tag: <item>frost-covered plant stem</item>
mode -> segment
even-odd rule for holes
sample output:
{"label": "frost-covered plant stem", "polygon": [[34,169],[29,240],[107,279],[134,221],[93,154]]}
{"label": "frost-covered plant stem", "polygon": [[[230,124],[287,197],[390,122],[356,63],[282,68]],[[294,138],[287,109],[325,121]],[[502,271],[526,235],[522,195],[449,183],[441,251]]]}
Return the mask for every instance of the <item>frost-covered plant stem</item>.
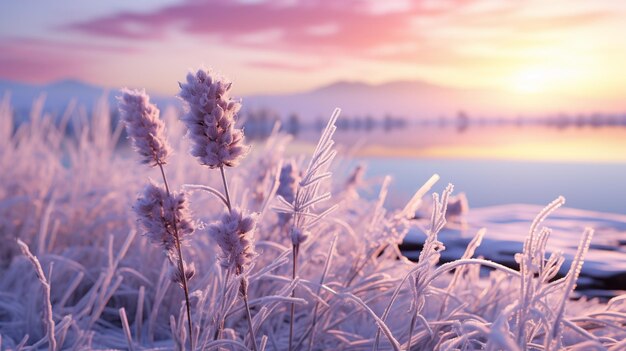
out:
{"label": "frost-covered plant stem", "polygon": [[[297,266],[299,247],[299,243],[294,241],[292,237],[292,283],[296,278]],[[290,317],[289,340],[289,346],[288,350],[292,351],[293,341],[293,330],[295,314],[295,304],[296,303],[292,302],[290,308]],[[298,209],[294,206],[293,216],[292,233],[296,226],[298,213]],[[297,188],[295,198],[297,199],[300,194],[300,187]],[[291,297],[295,299],[295,286],[291,293]]]}
{"label": "frost-covered plant stem", "polygon": [[[220,166],[220,171],[223,183],[225,199],[226,199],[225,203],[228,209],[229,213],[232,212],[230,197],[227,183],[223,166]],[[231,273],[231,269],[227,269],[226,275],[224,283],[223,294],[222,299],[223,297],[223,303],[226,303],[226,296],[228,289],[228,285],[230,278]],[[216,335],[216,339],[220,339],[223,331],[225,327],[225,322],[226,314],[224,313],[219,323],[218,328]],[[249,316],[249,313],[246,302],[246,308]]]}
{"label": "frost-covered plant stem", "polygon": [[[230,279],[231,274],[231,270],[227,269],[225,278],[223,284],[221,297],[222,301],[221,302],[221,306],[226,306],[226,299],[228,291],[228,286]],[[215,332],[215,340],[221,339],[223,331],[225,327],[225,323],[226,313],[224,312],[220,312],[219,320],[218,321],[217,328]]]}
{"label": "frost-covered plant stem", "polygon": [[[246,314],[246,318],[248,322],[249,330],[250,335],[254,351],[257,351],[256,340],[252,323],[252,319],[248,301],[248,297],[247,278],[243,276],[241,280],[240,291],[245,306]],[[228,185],[225,174],[224,166],[220,166],[220,171],[223,183],[224,189],[224,193],[228,210],[232,215],[232,208]],[[218,335],[223,331],[225,322],[225,316],[223,316],[219,326]],[[230,270],[228,270],[227,276],[225,282],[224,299],[227,290],[227,286],[230,274]],[[243,273],[241,268],[238,266],[236,274],[239,275]]]}
{"label": "frost-covered plant stem", "polygon": [[529,325],[529,317],[534,299],[543,283],[541,279],[535,279],[536,275],[541,276],[545,267],[545,243],[547,240],[549,232],[539,230],[539,225],[553,212],[565,203],[565,199],[560,196],[544,208],[537,216],[532,223],[530,229],[529,234],[523,246],[523,253],[515,257],[519,262],[521,275],[520,284],[520,301],[518,311],[516,312],[517,334],[517,342],[523,351],[528,349],[529,334],[527,329]]}
{"label": "frost-covered plant stem", "polygon": [[[296,278],[297,264],[299,248],[299,244],[292,244],[292,260],[293,258],[292,267],[292,281],[295,281]],[[292,349],[293,335],[293,329],[295,313],[295,302],[292,302],[290,309],[290,321],[289,344],[289,351],[293,350]],[[291,293],[291,297],[295,299],[295,286]]]}
{"label": "frost-covered plant stem", "polygon": [[27,245],[19,239],[17,239],[17,243],[24,256],[29,260],[35,269],[36,274],[43,287],[44,299],[45,304],[44,309],[44,321],[47,328],[46,333],[49,341],[48,345],[50,351],[54,351],[57,349],[57,345],[55,337],[55,323],[53,317],[52,305],[50,301],[51,289],[49,281],[46,277],[39,261],[30,251]]}
{"label": "frost-covered plant stem", "polygon": [[252,319],[249,306],[248,300],[248,296],[247,291],[248,291],[247,284],[247,277],[242,277],[240,285],[240,292],[245,306],[246,314],[249,330],[252,346],[254,351],[257,351],[256,340],[252,323]]}
{"label": "frost-covered plant stem", "polygon": [[544,345],[544,350],[557,350],[562,348],[561,340],[562,324],[564,317],[565,306],[570,294],[574,289],[582,268],[583,263],[591,242],[594,232],[594,230],[590,228],[586,228],[581,239],[577,252],[573,260],[569,271],[565,278],[564,285],[563,296],[559,304],[553,326],[551,331],[547,333]]}
{"label": "frost-covered plant stem", "polygon": [[[336,129],[335,123],[340,113],[340,109],[335,109],[320,139],[307,168],[298,184],[296,193],[291,203],[279,195],[279,199],[283,202],[283,207],[278,209],[280,212],[292,214],[292,221],[291,232],[293,264],[292,271],[292,281],[295,281],[297,272],[297,263],[300,244],[307,240],[310,233],[310,228],[331,212],[335,210],[336,206],[331,207],[325,211],[319,214],[314,214],[310,211],[319,203],[329,199],[331,196],[329,192],[320,195],[318,192],[321,181],[331,176],[331,172],[326,172],[327,167],[332,161],[337,152],[333,149],[334,142],[332,138]],[[295,303],[292,301],[290,315],[289,351],[293,349],[293,328],[295,312]],[[291,298],[295,297],[295,287],[291,294]]]}
{"label": "frost-covered plant stem", "polygon": [[414,311],[414,313],[412,313],[412,317],[409,329],[408,340],[407,346],[407,350],[411,350],[411,344],[413,332],[414,329],[417,316],[417,311]]}
{"label": "frost-covered plant stem", "polygon": [[357,261],[357,263],[352,267],[353,271],[345,286],[348,287],[351,285],[354,280],[365,267],[371,258],[379,257],[387,248],[390,244],[384,244],[376,248],[371,249],[364,257],[364,260],[361,262]]}
{"label": "frost-covered plant stem", "polygon": [[[187,318],[188,323],[189,335],[190,350],[194,350],[193,343],[193,333],[191,316],[191,312],[188,287],[187,276],[185,273],[183,257],[181,248],[180,239],[176,223],[174,221],[174,227],[175,247],[177,251],[178,261],[178,268],[181,273],[180,275],[183,289],[185,297]],[[163,166],[161,163],[158,163],[164,183],[168,196],[171,196],[170,192],[169,187]]]}
{"label": "frost-covered plant stem", "polygon": [[[316,294],[320,295],[324,281],[328,272],[331,260],[337,239],[337,235],[336,234],[330,245],[330,248],[327,257],[322,275],[320,279],[319,287]],[[308,351],[311,351],[315,334],[315,329],[318,315],[319,301],[317,301],[314,308],[313,313],[313,320],[311,325],[310,332],[308,347]],[[307,336],[305,335],[303,338]]]}
{"label": "frost-covered plant stem", "polygon": [[230,198],[229,191],[225,175],[224,167],[222,166],[220,166],[221,177],[222,177],[225,194],[227,209],[228,207],[229,212],[232,212],[232,207]]}
{"label": "frost-covered plant stem", "polygon": [[[215,333],[215,339],[217,340],[221,339],[222,333],[225,327],[225,321],[226,313],[223,313],[219,318],[218,326],[217,329]],[[230,280],[231,272],[229,268],[226,273],[226,278],[225,276],[224,284],[222,290],[222,301],[221,305],[224,306],[226,303],[226,296],[228,289],[228,284]]]}

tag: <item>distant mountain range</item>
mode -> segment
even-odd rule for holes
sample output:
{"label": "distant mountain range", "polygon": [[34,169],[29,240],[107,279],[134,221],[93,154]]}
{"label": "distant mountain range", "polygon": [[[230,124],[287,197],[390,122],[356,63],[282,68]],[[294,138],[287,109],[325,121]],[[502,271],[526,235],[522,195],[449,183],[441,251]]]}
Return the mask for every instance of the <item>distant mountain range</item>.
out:
{"label": "distant mountain range", "polygon": [[[431,119],[443,116],[453,116],[462,111],[474,115],[512,117],[522,114],[536,115],[559,112],[571,113],[584,112],[593,112],[587,106],[600,106],[599,110],[609,105],[577,99],[554,99],[539,101],[540,97],[532,97],[480,89],[462,89],[445,87],[419,81],[397,81],[376,85],[359,82],[340,81],[314,90],[298,93],[270,95],[252,95],[243,97],[244,109],[270,109],[282,116],[297,114],[304,120],[309,120],[330,115],[335,107],[341,107],[344,114],[351,116],[370,116],[377,118],[387,115],[400,116],[412,119]],[[112,107],[116,105],[116,97],[119,91],[88,84],[77,80],[65,80],[43,85],[28,84],[0,80],[0,97],[6,92],[10,92],[12,106],[19,115],[27,115],[34,100],[42,94],[46,94],[45,111],[55,114],[61,114],[72,99],[89,110],[93,108],[99,99],[105,97]],[[168,105],[181,106],[181,102],[174,96],[151,95],[151,100],[162,108]],[[605,112],[616,112],[614,106],[612,108]],[[532,99],[542,103],[532,104]],[[620,108],[626,107],[623,103]]]}
{"label": "distant mountain range", "polygon": [[262,95],[250,96],[245,99],[245,104],[250,108],[258,108],[269,105],[282,114],[287,114],[296,112],[304,117],[323,116],[330,115],[335,107],[341,107],[344,114],[379,117],[387,114],[411,118],[422,119],[454,114],[461,110],[485,110],[480,103],[488,93],[478,90],[466,90],[443,87],[419,81],[398,81],[376,85],[359,82],[340,81],[308,92],[280,95]]}
{"label": "distant mountain range", "polygon": [[[4,80],[0,80],[0,97],[4,96],[5,93],[9,93],[12,107],[19,117],[27,116],[32,107],[34,101],[42,96],[45,98],[44,111],[56,115],[62,114],[70,103],[74,101],[77,105],[86,108],[89,112],[104,97],[111,107],[115,107],[117,103],[116,96],[120,95],[119,90],[105,88],[75,80],[64,80],[42,85],[29,84]],[[180,106],[180,102],[174,97],[165,97],[154,95],[150,99],[160,106],[175,105]]]}

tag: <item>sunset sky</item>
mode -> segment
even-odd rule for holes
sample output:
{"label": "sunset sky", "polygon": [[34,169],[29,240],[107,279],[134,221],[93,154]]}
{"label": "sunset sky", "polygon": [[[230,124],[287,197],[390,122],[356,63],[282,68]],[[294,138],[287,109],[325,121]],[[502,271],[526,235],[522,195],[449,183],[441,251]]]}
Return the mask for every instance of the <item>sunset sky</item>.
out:
{"label": "sunset sky", "polygon": [[567,95],[615,101],[626,99],[626,1],[602,0],[507,1],[477,0],[368,0],[274,1],[252,0],[227,1],[173,0],[47,1],[22,0],[0,2],[0,79],[39,83],[71,78],[109,87],[142,86],[154,92],[171,94],[177,91],[176,81],[181,80],[189,69],[200,66],[215,67],[236,82],[238,94],[275,93],[302,91],[341,80],[377,83],[398,80],[420,80],[451,87],[496,89],[517,94]]}

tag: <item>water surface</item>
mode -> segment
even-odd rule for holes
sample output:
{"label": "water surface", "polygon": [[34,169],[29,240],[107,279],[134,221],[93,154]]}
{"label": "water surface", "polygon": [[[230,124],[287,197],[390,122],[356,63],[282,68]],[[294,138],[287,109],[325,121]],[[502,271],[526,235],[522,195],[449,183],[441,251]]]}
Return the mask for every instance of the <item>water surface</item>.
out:
{"label": "water surface", "polygon": [[482,207],[506,204],[520,203],[545,205],[561,194],[567,199],[566,207],[613,213],[626,214],[626,163],[547,162],[537,161],[488,160],[476,159],[434,159],[378,157],[355,158],[354,163],[362,162],[367,165],[366,177],[380,177],[391,174],[393,181],[391,185],[388,205],[401,206],[409,200],[414,191],[434,173],[440,174],[441,179],[433,190],[440,192],[449,183],[454,183],[456,193],[465,191],[471,207]]}

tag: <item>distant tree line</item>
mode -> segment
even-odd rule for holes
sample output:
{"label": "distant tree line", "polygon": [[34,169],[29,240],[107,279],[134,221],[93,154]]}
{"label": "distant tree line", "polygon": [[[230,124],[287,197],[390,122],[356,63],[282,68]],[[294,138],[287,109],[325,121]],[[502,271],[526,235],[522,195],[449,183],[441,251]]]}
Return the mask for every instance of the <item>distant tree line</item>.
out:
{"label": "distant tree line", "polygon": [[[265,109],[247,110],[242,112],[240,118],[244,126],[247,138],[262,139],[268,137],[277,123],[280,123],[280,129],[284,132],[296,136],[305,131],[312,131],[319,132],[325,127],[326,121],[324,117],[319,116],[312,121],[306,121],[298,113],[291,113],[285,116],[282,116],[274,110],[263,108]],[[369,132],[377,129],[388,131],[406,127],[408,124],[407,118],[389,115],[379,118],[375,118],[371,115],[361,116],[356,116],[342,115],[342,118],[337,121],[337,129],[341,131],[360,131]]]}

